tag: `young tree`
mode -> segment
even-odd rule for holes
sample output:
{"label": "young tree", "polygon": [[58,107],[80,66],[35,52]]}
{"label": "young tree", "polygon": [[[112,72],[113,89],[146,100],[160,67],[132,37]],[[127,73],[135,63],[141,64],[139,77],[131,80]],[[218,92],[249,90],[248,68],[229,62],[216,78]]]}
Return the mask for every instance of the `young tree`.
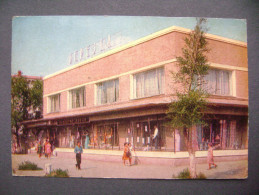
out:
{"label": "young tree", "polygon": [[207,42],[204,35],[206,31],[204,24],[206,23],[206,19],[202,18],[201,19],[197,19],[197,23],[194,30],[185,39],[185,45],[182,49],[182,56],[177,58],[177,63],[178,70],[176,73],[172,72],[173,81],[181,86],[181,90],[176,91],[177,100],[172,102],[169,106],[168,110],[167,115],[170,120],[170,126],[175,129],[177,128],[183,131],[184,136],[190,160],[190,172],[192,178],[196,178],[195,152],[197,149],[197,144],[195,147],[195,143],[197,143],[196,125],[200,124],[204,124],[203,115],[204,117],[204,112],[207,108],[207,102],[206,98],[208,95],[205,90],[203,90],[201,86],[203,83],[203,77],[208,74],[209,66],[207,58],[205,54],[209,51],[207,47]]}

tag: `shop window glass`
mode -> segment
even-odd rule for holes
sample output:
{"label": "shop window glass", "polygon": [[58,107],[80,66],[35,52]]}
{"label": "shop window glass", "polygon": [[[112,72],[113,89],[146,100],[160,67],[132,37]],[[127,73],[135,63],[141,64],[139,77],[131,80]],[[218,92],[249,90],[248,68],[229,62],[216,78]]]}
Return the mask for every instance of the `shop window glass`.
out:
{"label": "shop window glass", "polygon": [[84,107],[85,105],[85,87],[80,87],[82,88],[78,88],[76,89],[70,90],[69,94],[70,98],[69,96],[70,102],[70,108],[75,108]]}
{"label": "shop window glass", "polygon": [[156,142],[153,138],[155,130],[155,126],[157,126],[158,130],[157,139],[157,149],[161,149],[159,150],[165,149],[165,130],[163,126],[164,125],[159,125],[158,121],[154,120],[156,121],[143,121],[130,124],[128,126],[125,130],[126,130],[125,142],[129,142],[133,145],[135,149],[140,150],[145,150],[143,151],[155,149]]}
{"label": "shop window glass", "polygon": [[157,68],[159,69],[155,69],[140,73],[134,75],[134,84],[133,88],[134,98],[139,98],[152,96],[157,95],[164,93],[164,68]]}
{"label": "shop window glass", "polygon": [[117,126],[116,124],[112,124],[108,125],[104,125],[98,126],[97,133],[97,146],[100,148],[112,149],[114,146],[118,146],[119,141]]}
{"label": "shop window glass", "polygon": [[59,112],[60,110],[60,94],[58,94],[56,95],[50,96],[49,99],[49,112]]}
{"label": "shop window glass", "polygon": [[243,129],[244,127],[245,126],[239,127],[237,125],[237,121],[235,120],[213,120],[211,121],[207,121],[207,125],[205,126],[198,125],[197,128],[197,137],[198,145],[200,150],[207,150],[208,148],[208,143],[212,143],[214,147],[215,146],[220,145],[215,149],[239,149],[241,148],[243,143],[240,135],[238,135],[238,129]]}
{"label": "shop window glass", "polygon": [[115,79],[117,80],[113,80],[100,83],[97,84],[97,103],[98,105],[110,103],[117,102],[119,98],[119,79]]}
{"label": "shop window glass", "polygon": [[209,70],[209,72],[204,78],[205,81],[203,87],[209,93],[213,95],[231,95],[230,85],[231,81],[230,83],[231,72],[230,71],[220,70],[212,69],[214,70]]}

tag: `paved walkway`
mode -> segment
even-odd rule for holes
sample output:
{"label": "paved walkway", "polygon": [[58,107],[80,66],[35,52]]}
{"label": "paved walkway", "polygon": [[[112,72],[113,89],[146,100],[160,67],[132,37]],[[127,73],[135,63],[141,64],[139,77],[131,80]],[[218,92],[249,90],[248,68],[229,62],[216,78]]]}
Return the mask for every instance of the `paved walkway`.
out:
{"label": "paved walkway", "polygon": [[[130,166],[124,166],[122,162],[121,163],[115,162],[107,162],[87,160],[83,159],[81,166],[81,170],[76,170],[75,166],[76,160],[71,158],[53,157],[52,156],[49,160],[44,157],[40,158],[35,154],[29,154],[25,155],[12,155],[12,164],[14,172],[14,175],[21,176],[44,176],[44,171],[18,171],[18,165],[24,161],[28,160],[36,164],[40,167],[44,169],[46,163],[52,163],[52,169],[56,169],[60,168],[64,170],[68,170],[70,177],[102,178],[129,178],[152,179],[172,179],[172,176],[177,174],[188,166],[180,166],[158,165],[146,165],[142,164]],[[197,173],[201,172],[205,174],[208,179],[229,179],[246,178],[247,176],[248,163],[246,159],[241,161],[217,162],[215,163],[219,166],[210,170],[207,170],[208,167],[207,164],[197,164]]]}

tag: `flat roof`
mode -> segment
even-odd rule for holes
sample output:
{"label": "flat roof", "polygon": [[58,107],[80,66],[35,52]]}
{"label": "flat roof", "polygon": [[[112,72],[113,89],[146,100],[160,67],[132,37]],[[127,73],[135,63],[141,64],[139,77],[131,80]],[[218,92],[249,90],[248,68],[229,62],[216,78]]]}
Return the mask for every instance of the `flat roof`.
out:
{"label": "flat roof", "polygon": [[[187,34],[191,32],[193,30],[176,26],[172,26],[172,27],[167,28],[149,35],[124,45],[105,52],[86,60],[61,70],[47,76],[43,77],[43,80],[53,77],[60,74],[76,68],[87,64],[91,62],[95,61],[108,56],[122,51],[140,44],[156,38],[170,33],[173,32],[178,32]],[[247,47],[247,43],[245,42],[240,41],[227,38],[220,36],[207,33],[206,32],[205,37],[209,39],[219,41],[236,45],[244,47]]]}

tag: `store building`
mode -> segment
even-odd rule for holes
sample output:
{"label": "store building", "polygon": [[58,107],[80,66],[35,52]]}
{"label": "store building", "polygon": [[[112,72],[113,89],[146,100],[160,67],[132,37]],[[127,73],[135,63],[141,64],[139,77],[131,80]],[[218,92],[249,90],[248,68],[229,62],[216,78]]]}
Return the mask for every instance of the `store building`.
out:
{"label": "store building", "polygon": [[[181,132],[166,126],[166,111],[170,102],[176,100],[173,95],[178,87],[172,83],[171,72],[176,70],[176,56],[180,56],[184,45],[184,38],[191,30],[173,26],[122,46],[111,50],[43,78],[44,83],[43,112],[43,119],[23,122],[28,129],[40,132],[41,136],[55,139],[57,147],[62,151],[72,151],[67,148],[73,148],[78,140],[85,146],[86,137],[89,136],[88,151],[109,150],[117,151],[123,149],[124,142],[132,142],[136,150],[143,151],[155,151],[155,146],[153,138],[155,126],[158,126],[158,150],[162,152],[173,152],[186,151],[186,149]],[[208,82],[206,86],[212,94],[209,98],[210,108],[206,114],[207,126],[197,126],[197,150],[207,150],[207,142],[220,143],[220,150],[242,150],[247,156],[248,140],[248,78],[247,47],[246,43],[210,34],[206,34],[210,50],[208,57],[211,69],[206,78]]]}

